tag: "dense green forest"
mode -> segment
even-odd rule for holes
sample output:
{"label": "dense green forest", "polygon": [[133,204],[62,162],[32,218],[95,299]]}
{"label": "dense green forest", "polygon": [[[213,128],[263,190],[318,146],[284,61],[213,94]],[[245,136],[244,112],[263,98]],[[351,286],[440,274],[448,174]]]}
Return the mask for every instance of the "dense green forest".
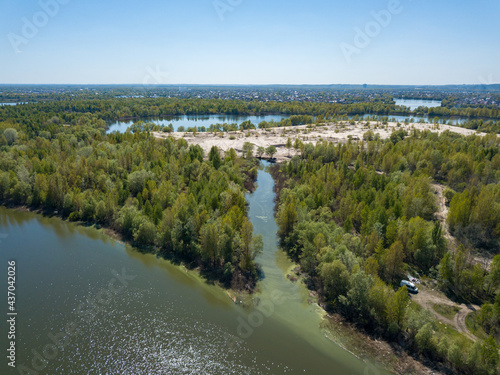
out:
{"label": "dense green forest", "polygon": [[[500,110],[496,108],[449,108],[443,107],[431,108],[421,107],[414,112],[405,107],[396,106],[393,102],[380,101],[345,104],[336,103],[280,102],[271,101],[267,102],[234,100],[209,99],[123,98],[114,99],[62,100],[35,103],[13,106],[0,106],[0,122],[9,120],[24,125],[27,132],[31,135],[40,130],[40,125],[52,132],[53,125],[60,123],[75,125],[90,121],[97,122],[102,126],[106,126],[106,121],[130,118],[156,118],[164,116],[221,114],[230,115],[259,115],[268,114],[301,115],[315,116],[317,121],[330,120],[343,116],[368,114],[383,116],[396,115],[421,116],[429,114],[429,118],[440,117],[460,116],[475,120],[469,127],[482,130],[483,123],[488,122],[481,119],[500,119]],[[496,125],[491,131],[500,132],[500,126]]]}
{"label": "dense green forest", "polygon": [[160,140],[145,132],[106,135],[102,126],[81,120],[82,125],[66,126],[54,121],[47,127],[38,127],[35,134],[24,126],[6,122],[0,123],[1,144],[0,155],[0,202],[5,205],[22,206],[58,214],[70,220],[110,227],[136,245],[184,262],[193,267],[200,267],[205,275],[237,288],[252,288],[257,276],[255,257],[262,247],[262,238],[253,236],[252,224],[248,220],[244,193],[251,188],[257,173],[255,161],[238,158],[233,149],[223,156],[215,146],[208,160],[204,160],[203,150],[198,146],[190,146],[182,139],[176,141],[172,139]]}
{"label": "dense green forest", "polygon": [[[369,131],[361,142],[304,144],[292,145],[302,153],[272,170],[277,183],[277,219],[281,244],[306,275],[309,287],[319,291],[326,308],[339,313],[371,334],[396,342],[407,350],[466,374],[493,374],[499,371],[500,313],[500,163],[499,140],[495,134],[465,137],[454,134],[396,130],[386,141]],[[242,115],[277,113],[291,116],[278,123],[270,122],[215,125],[204,131],[225,131],[318,123],[369,113],[388,121],[390,113],[401,110],[390,103],[378,102],[343,105],[335,103],[253,102],[206,99],[186,100],[178,99],[124,98],[104,100],[66,100],[0,107],[0,203],[9,206],[22,206],[75,221],[109,228],[137,246],[200,270],[206,277],[237,289],[253,289],[259,273],[254,259],[262,249],[262,238],[253,234],[252,225],[248,220],[244,193],[252,188],[257,172],[257,161],[251,158],[253,149],[242,159],[232,149],[223,155],[215,146],[207,156],[199,146],[189,146],[184,139],[154,139],[150,131],[171,132],[173,128],[138,121],[125,133],[106,134],[107,121],[123,118],[156,117],[187,114],[215,114]],[[428,311],[411,301],[405,288],[399,288],[399,281],[409,273],[418,274],[439,281],[439,287],[455,300],[483,306],[470,320],[481,340],[476,342],[442,327]],[[442,116],[499,117],[498,109],[444,109]],[[442,184],[449,211],[445,224],[436,220],[437,204],[433,183]],[[461,126],[495,133],[500,131],[499,121],[473,119]],[[494,257],[490,268],[473,261],[476,254]],[[276,149],[258,148],[257,155],[276,153]],[[430,115],[441,115],[430,110],[418,109]],[[456,240],[448,241],[448,231]]]}
{"label": "dense green forest", "polygon": [[[467,374],[497,374],[500,370],[497,337],[500,300],[500,256],[496,256],[489,271],[472,260],[474,253],[498,254],[500,234],[500,167],[499,140],[496,135],[463,137],[449,132],[441,134],[414,130],[411,134],[396,130],[389,139],[335,145],[324,141],[315,146],[302,144],[302,154],[273,169],[277,185],[277,219],[281,244],[294,260],[298,261],[310,287],[320,291],[328,309],[339,313],[373,334],[395,341],[408,350]],[[484,303],[479,322],[488,325],[490,335],[475,343],[439,324],[428,311],[411,301],[405,288],[399,288],[399,282],[409,273],[439,280],[440,287],[453,298],[465,302]],[[456,245],[446,240],[443,225],[434,217],[438,208],[432,182],[447,185],[444,194],[449,203],[448,225],[457,239]]]}

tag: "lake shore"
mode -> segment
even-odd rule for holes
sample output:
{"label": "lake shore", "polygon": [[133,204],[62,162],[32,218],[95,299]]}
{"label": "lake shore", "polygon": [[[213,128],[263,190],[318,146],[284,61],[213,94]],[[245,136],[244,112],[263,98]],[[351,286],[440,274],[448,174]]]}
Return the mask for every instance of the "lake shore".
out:
{"label": "lake shore", "polygon": [[[377,373],[377,368],[373,365],[376,363],[383,365],[385,368],[395,374],[426,375],[444,375],[447,370],[439,366],[435,366],[430,362],[419,359],[417,355],[413,356],[406,352],[404,348],[398,343],[392,343],[374,335],[368,333],[351,322],[338,313],[326,311],[325,308],[323,298],[318,292],[308,289],[310,293],[308,300],[309,304],[322,310],[323,314],[322,321],[320,326],[324,336],[338,345],[348,352],[366,363],[368,369]],[[296,265],[287,272],[287,279],[294,283],[300,283],[307,287],[307,276],[301,272],[300,266]]]}
{"label": "lake shore", "polygon": [[170,133],[152,132],[156,138],[166,138],[171,136],[177,139],[183,138],[190,144],[199,145],[207,155],[212,146],[218,146],[223,152],[232,148],[241,154],[245,141],[254,144],[254,156],[258,147],[267,147],[274,144],[278,152],[273,156],[278,163],[289,160],[295,155],[300,155],[300,149],[285,148],[289,137],[293,145],[297,139],[304,143],[310,143],[314,145],[322,140],[335,143],[345,143],[351,140],[362,140],[365,133],[371,131],[375,134],[379,133],[380,139],[388,139],[394,130],[404,130],[408,132],[414,129],[427,130],[438,133],[449,131],[465,136],[474,135],[484,136],[486,133],[451,125],[420,123],[401,124],[390,122],[384,125],[380,122],[371,121],[369,127],[366,121],[358,121],[353,125],[348,121],[336,123],[328,123],[323,126],[309,125],[235,131],[224,133],[199,132],[194,134],[190,132],[174,132]]}

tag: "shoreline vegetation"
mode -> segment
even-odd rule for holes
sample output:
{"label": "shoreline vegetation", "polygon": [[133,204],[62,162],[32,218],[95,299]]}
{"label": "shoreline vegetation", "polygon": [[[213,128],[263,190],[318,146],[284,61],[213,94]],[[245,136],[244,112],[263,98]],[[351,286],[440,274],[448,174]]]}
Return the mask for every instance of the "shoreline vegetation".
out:
{"label": "shoreline vegetation", "polygon": [[[309,276],[302,272],[298,263],[294,263],[295,265],[286,273],[287,277],[291,282],[298,283],[303,283],[310,292],[309,296],[308,303],[315,306],[322,311],[323,315],[322,321],[320,327],[325,337],[332,341],[357,358],[363,361],[369,366],[373,366],[374,371],[378,370],[373,364],[374,361],[395,374],[434,375],[448,373],[442,368],[438,369],[429,361],[423,361],[419,357],[407,352],[400,346],[396,343],[391,342],[360,328],[356,323],[347,319],[341,314],[337,312],[329,311],[325,308],[323,297],[316,290],[312,289],[308,280]],[[274,165],[275,172],[279,170],[279,165]],[[285,249],[281,248],[280,250],[286,253]]]}

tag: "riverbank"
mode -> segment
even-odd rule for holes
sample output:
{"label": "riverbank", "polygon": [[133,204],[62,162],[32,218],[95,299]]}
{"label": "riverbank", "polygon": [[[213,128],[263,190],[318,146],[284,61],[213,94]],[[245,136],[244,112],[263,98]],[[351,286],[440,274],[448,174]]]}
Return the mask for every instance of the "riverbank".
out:
{"label": "riverbank", "polygon": [[[126,238],[123,234],[111,227],[103,225],[89,223],[82,221],[71,221],[58,210],[51,210],[15,205],[10,203],[0,202],[0,207],[15,211],[40,215],[45,218],[59,220],[63,223],[72,224],[83,229],[88,228],[92,228],[97,230],[111,240],[121,245],[130,247],[142,254],[149,254],[168,262],[173,266],[182,268],[187,273],[193,273],[193,276],[201,280],[208,285],[214,285],[226,291],[229,298],[237,304],[236,295],[240,301],[248,300],[255,291],[257,280],[253,278],[251,279],[246,278],[241,272],[237,275],[237,282],[233,282],[229,285],[222,282],[219,278],[220,275],[209,269],[204,268],[198,263],[179,257],[172,253],[167,253],[158,246],[143,246],[132,241]],[[254,181],[251,188],[255,188]],[[248,285],[252,286],[249,290]]]}
{"label": "riverbank", "polygon": [[[408,354],[402,346],[397,343],[391,343],[381,338],[372,335],[361,329],[338,313],[329,312],[325,310],[322,296],[317,291],[308,289],[310,291],[308,303],[321,309],[323,313],[323,318],[320,326],[325,336],[348,352],[360,359],[365,361],[368,367],[376,363],[383,365],[387,369],[395,374],[416,375],[444,375],[446,370],[437,368],[430,362],[424,363]],[[307,289],[307,275],[302,274],[298,265],[287,273],[287,279],[294,283],[303,284]]]}
{"label": "riverbank", "polygon": [[[473,135],[485,136],[486,133],[451,125],[420,123],[398,123],[390,122],[385,125],[376,121],[360,121],[352,123],[351,121],[343,121],[336,123],[328,123],[323,126],[308,125],[262,129],[256,129],[239,131],[211,133],[207,132],[175,132],[169,133],[153,132],[154,136],[158,138],[166,138],[170,136],[184,139],[190,144],[199,145],[207,155],[212,147],[216,146],[223,151],[233,149],[243,155],[243,145],[248,142],[254,145],[254,155],[256,155],[258,146],[266,148],[272,145],[278,150],[274,157],[278,163],[289,160],[294,156],[300,154],[300,148],[296,142],[316,144],[321,141],[326,141],[336,143],[345,143],[351,140],[363,140],[366,133],[371,132],[365,137],[376,137],[376,133],[380,139],[386,139],[390,137],[393,131],[400,130],[410,132],[414,129],[431,131],[439,134],[448,131],[466,136]],[[291,148],[286,147],[289,138],[292,146]]]}

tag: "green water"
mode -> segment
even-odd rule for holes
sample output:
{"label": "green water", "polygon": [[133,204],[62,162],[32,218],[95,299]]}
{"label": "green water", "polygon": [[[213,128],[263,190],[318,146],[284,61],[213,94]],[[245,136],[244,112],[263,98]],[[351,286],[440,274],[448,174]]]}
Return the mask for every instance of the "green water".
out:
{"label": "green water", "polygon": [[0,208],[0,259],[3,294],[2,307],[1,341],[5,354],[10,342],[7,338],[7,261],[16,260],[16,370],[7,366],[8,358],[1,356],[0,374],[286,374],[385,374],[368,366],[326,338],[320,327],[322,314],[317,305],[307,303],[310,294],[304,287],[285,278],[285,273],[292,265],[283,253],[277,249],[276,225],[273,216],[273,180],[267,172],[259,171],[257,191],[248,196],[249,212],[255,231],[264,235],[264,253],[259,259],[265,276],[261,283],[262,292],[255,297],[257,307],[245,307],[230,300],[225,290],[204,283],[195,273],[116,242],[94,228],[84,228],[53,218],[46,218],[39,215]]}

